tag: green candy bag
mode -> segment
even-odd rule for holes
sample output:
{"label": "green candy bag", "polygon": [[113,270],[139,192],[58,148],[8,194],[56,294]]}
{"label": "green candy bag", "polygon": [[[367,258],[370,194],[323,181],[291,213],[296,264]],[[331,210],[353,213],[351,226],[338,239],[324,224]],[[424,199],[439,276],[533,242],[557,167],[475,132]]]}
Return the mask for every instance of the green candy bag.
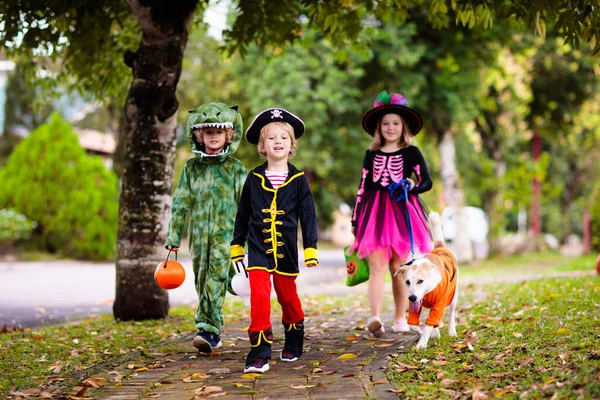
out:
{"label": "green candy bag", "polygon": [[358,258],[356,250],[349,255],[346,253],[349,247],[349,246],[344,247],[344,252],[346,263],[346,269],[347,273],[346,284],[348,286],[354,286],[364,282],[369,279],[369,266],[367,260]]}

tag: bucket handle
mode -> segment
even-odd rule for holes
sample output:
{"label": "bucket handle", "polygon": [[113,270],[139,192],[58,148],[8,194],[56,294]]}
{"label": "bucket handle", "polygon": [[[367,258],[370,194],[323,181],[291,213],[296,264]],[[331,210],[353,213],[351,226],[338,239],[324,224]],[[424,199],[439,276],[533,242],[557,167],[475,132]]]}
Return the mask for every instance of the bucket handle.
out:
{"label": "bucket handle", "polygon": [[243,260],[241,261],[235,262],[235,266],[237,271],[237,273],[241,273],[243,269],[245,275],[247,279],[249,277]]}
{"label": "bucket handle", "polygon": [[[167,268],[167,263],[169,259],[171,252],[173,251],[171,247],[169,250],[164,263],[163,268]],[[173,252],[175,253],[175,261],[177,261],[177,252]]]}

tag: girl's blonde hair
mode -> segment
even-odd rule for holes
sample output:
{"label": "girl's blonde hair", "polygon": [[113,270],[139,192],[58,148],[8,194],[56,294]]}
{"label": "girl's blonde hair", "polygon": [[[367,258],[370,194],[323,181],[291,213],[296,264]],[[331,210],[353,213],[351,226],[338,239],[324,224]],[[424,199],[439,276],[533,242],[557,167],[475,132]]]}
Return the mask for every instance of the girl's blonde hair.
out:
{"label": "girl's blonde hair", "polygon": [[[414,136],[410,130],[408,125],[403,117],[398,114],[395,114],[399,116],[402,122],[402,134],[398,142],[400,148],[405,148],[413,144]],[[373,140],[370,146],[369,145],[369,150],[373,151],[381,149],[385,142],[381,132],[381,124],[383,117],[385,114],[381,116],[381,117],[377,124],[375,132],[373,136]]]}
{"label": "girl's blonde hair", "polygon": [[[199,129],[194,129],[192,132],[196,141],[200,146],[201,146],[205,145],[202,139],[204,131],[204,127]],[[226,135],[226,140],[225,145],[228,145],[232,143],[235,136],[235,132],[233,129],[229,128],[224,128]]]}
{"label": "girl's blonde hair", "polygon": [[259,154],[261,158],[266,159],[267,157],[266,151],[264,149],[264,145],[266,138],[267,127],[271,126],[279,127],[283,130],[290,136],[291,144],[289,154],[289,158],[293,158],[296,154],[297,144],[293,127],[289,123],[280,121],[278,122],[272,122],[266,125],[261,129],[257,148]]}

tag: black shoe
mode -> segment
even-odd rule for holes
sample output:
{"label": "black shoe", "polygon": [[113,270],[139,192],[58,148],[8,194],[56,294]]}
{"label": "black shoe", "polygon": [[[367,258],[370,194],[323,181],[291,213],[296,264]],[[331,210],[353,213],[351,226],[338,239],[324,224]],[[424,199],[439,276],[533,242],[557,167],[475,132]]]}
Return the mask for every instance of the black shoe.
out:
{"label": "black shoe", "polygon": [[298,360],[302,354],[303,349],[304,329],[303,320],[298,323],[294,324],[289,324],[283,323],[285,330],[285,340],[284,347],[280,356],[280,360],[287,362],[292,362]]}
{"label": "black shoe", "polygon": [[263,373],[269,370],[270,367],[266,358],[257,358],[245,366],[244,371],[244,373],[256,372],[257,373]]}
{"label": "black shoe", "polygon": [[203,330],[199,330],[197,334],[193,340],[193,346],[197,348],[199,352],[208,353],[212,352],[212,349],[218,348],[222,346],[222,342],[219,335],[207,332]]}
{"label": "black shoe", "polygon": [[289,362],[293,362],[297,360],[300,357],[296,356],[290,352],[283,352],[280,354],[280,358],[282,361]]}

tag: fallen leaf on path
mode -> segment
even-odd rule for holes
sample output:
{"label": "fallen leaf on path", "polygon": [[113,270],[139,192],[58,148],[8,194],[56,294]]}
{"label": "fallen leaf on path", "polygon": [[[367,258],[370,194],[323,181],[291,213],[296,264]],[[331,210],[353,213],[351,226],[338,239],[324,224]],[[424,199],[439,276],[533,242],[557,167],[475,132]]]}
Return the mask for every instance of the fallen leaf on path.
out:
{"label": "fallen leaf on path", "polygon": [[302,369],[306,367],[305,363],[304,365],[301,365],[296,367],[290,368],[293,370],[297,370]]}
{"label": "fallen leaf on path", "polygon": [[359,336],[349,336],[344,340],[349,341],[357,341],[363,339]]}
{"label": "fallen leaf on path", "polygon": [[347,353],[338,357],[338,359],[353,359],[359,357],[355,354],[351,353]]}
{"label": "fallen leaf on path", "polygon": [[387,344],[383,343],[381,344],[377,344],[373,346],[379,348],[389,347],[393,345],[394,344]]}
{"label": "fallen leaf on path", "polygon": [[248,379],[253,379],[262,376],[262,374],[258,373],[246,373],[241,376],[241,378]]}
{"label": "fallen leaf on path", "polygon": [[381,380],[377,380],[373,382],[373,385],[387,384],[389,382],[385,379],[379,379]]}
{"label": "fallen leaf on path", "polygon": [[195,390],[195,394],[207,394],[211,393],[220,392],[223,390],[222,387],[218,386],[204,386]]}
{"label": "fallen leaf on path", "polygon": [[218,374],[227,374],[231,373],[231,370],[228,368],[216,368],[208,371],[209,374],[217,375]]}
{"label": "fallen leaf on path", "polygon": [[290,388],[296,389],[300,389],[311,388],[316,387],[316,385],[291,385]]}
{"label": "fallen leaf on path", "polygon": [[93,377],[95,378],[89,378],[83,381],[80,385],[94,388],[98,388],[104,385],[107,379],[98,377]]}
{"label": "fallen leaf on path", "polygon": [[349,377],[353,377],[356,375],[353,373],[349,373],[351,374],[346,374],[342,376],[345,378]]}
{"label": "fallen leaf on path", "polygon": [[198,379],[194,379],[190,377],[188,377],[183,379],[183,382],[189,383],[202,382],[202,380]]}

